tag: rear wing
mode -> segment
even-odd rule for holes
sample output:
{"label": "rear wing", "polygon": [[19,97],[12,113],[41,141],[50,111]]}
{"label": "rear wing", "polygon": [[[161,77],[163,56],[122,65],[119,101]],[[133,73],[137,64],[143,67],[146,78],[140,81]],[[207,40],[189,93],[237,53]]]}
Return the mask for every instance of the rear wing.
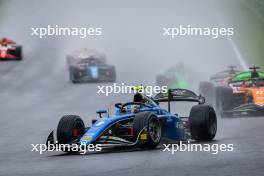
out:
{"label": "rear wing", "polygon": [[199,96],[197,95],[193,92],[189,90],[185,89],[168,89],[168,92],[166,93],[160,93],[158,94],[154,97],[154,101],[158,103],[161,102],[168,102],[168,110],[170,113],[170,102],[181,101],[192,102],[196,102],[200,104],[204,104],[205,102],[205,98],[203,96]]}

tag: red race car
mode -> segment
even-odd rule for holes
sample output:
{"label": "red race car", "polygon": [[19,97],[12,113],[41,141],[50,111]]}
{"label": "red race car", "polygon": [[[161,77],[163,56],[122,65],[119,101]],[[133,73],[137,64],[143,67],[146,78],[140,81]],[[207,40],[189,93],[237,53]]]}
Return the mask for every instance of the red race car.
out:
{"label": "red race car", "polygon": [[13,41],[13,40],[5,38],[1,39],[0,40],[0,60],[21,60],[23,59],[22,50],[22,46],[15,44],[17,43]]}

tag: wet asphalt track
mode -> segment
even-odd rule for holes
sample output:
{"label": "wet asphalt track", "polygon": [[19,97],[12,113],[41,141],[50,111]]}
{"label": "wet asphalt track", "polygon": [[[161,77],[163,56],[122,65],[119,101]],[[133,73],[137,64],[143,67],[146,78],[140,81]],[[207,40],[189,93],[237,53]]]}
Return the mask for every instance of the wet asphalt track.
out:
{"label": "wet asphalt track", "polygon": [[31,152],[31,143],[43,143],[51,129],[55,128],[60,118],[64,114],[77,114],[82,116],[86,123],[90,124],[90,119],[95,116],[95,109],[102,108],[107,108],[107,105],[127,99],[123,96],[118,95],[107,97],[96,94],[97,88],[97,84],[84,84],[74,85],[68,82],[66,76],[63,66],[58,70],[58,63],[50,61],[52,59],[35,59],[30,57],[21,62],[0,62],[0,116],[1,120],[0,127],[1,140],[0,145],[0,175],[6,176],[17,175],[25,175],[29,176],[42,175],[116,175],[158,175],[209,175],[229,176],[240,175],[263,175],[264,157],[264,144],[263,140],[264,118],[246,118],[228,119],[220,120],[218,134],[214,143],[234,143],[234,152],[222,152],[216,155],[204,152],[178,152],[173,155],[167,152],[162,152],[162,148],[149,151],[116,151],[98,154],[78,155],[67,155],[59,153],[46,153],[42,155],[35,152]]}

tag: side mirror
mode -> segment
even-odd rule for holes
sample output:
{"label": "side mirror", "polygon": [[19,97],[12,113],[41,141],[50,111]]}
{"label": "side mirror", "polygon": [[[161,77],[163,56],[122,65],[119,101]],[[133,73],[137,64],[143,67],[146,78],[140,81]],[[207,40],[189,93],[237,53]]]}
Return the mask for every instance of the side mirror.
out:
{"label": "side mirror", "polygon": [[96,113],[99,114],[99,117],[102,118],[102,114],[108,113],[107,112],[107,110],[97,110]]}

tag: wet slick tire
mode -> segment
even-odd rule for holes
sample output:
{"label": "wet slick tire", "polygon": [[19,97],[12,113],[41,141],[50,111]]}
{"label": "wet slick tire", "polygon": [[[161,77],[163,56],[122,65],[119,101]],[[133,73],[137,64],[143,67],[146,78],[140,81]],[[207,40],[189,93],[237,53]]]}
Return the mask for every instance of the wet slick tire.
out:
{"label": "wet slick tire", "polygon": [[[143,112],[136,114],[133,121],[134,135],[135,139],[140,139],[141,142],[138,142],[137,147],[144,148],[152,149],[154,148],[160,143],[161,139],[161,135],[162,131],[161,124],[157,116],[154,114],[150,112]],[[145,139],[141,139],[141,135],[145,136]],[[143,133],[141,133],[142,131],[143,129]]]}
{"label": "wet slick tire", "polygon": [[116,71],[115,66],[114,68],[113,66],[109,68],[109,72],[110,74],[108,80],[110,82],[115,82],[116,80]]}
{"label": "wet slick tire", "polygon": [[[71,144],[77,141],[81,138],[85,131],[85,126],[83,121],[79,116],[73,115],[64,115],[60,120],[57,127],[57,139],[59,144]],[[71,149],[66,149],[65,152],[72,152]]]}
{"label": "wet slick tire", "polygon": [[[222,118],[227,117],[224,112],[232,110],[234,107],[234,97],[233,90],[231,88],[221,87],[217,87],[216,90],[216,110],[217,112]],[[232,115],[231,113],[230,115]]]}
{"label": "wet slick tire", "polygon": [[14,54],[18,57],[15,59],[21,61],[23,58],[22,50],[22,46],[17,46],[15,50],[15,53]]}
{"label": "wet slick tire", "polygon": [[70,69],[69,74],[69,78],[72,83],[75,84],[79,83],[79,81],[76,74],[74,70]]}
{"label": "wet slick tire", "polygon": [[217,130],[217,119],[215,111],[211,106],[207,105],[197,105],[193,107],[192,108],[190,114],[189,120],[190,126],[190,130],[192,138],[198,141],[209,141],[213,140],[216,134]]}

